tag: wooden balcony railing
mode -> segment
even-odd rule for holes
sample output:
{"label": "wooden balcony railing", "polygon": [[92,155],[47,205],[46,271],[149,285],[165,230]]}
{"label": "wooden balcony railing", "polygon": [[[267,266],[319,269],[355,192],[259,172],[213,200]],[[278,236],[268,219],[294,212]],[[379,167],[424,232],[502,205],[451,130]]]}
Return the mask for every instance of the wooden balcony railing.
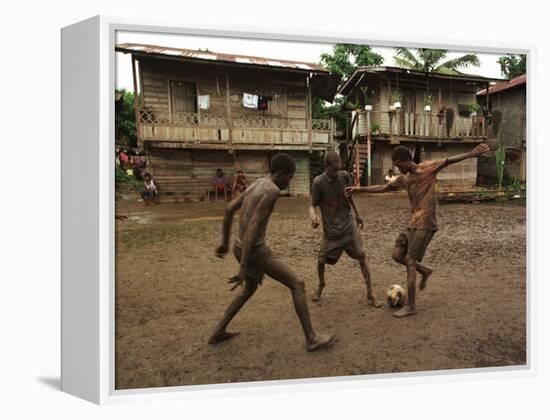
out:
{"label": "wooden balcony railing", "polygon": [[[382,134],[443,139],[453,139],[487,137],[487,131],[485,116],[480,116],[462,117],[457,114],[437,113],[424,112],[420,113],[413,113],[398,111],[390,112],[370,111],[371,129],[376,134],[376,129]],[[367,111],[359,113],[356,124],[353,128],[353,133],[362,136],[367,135]]]}
{"label": "wooden balcony railing", "polygon": [[151,141],[208,142],[235,144],[278,145],[283,145],[287,144],[298,147],[311,147],[315,145],[327,145],[333,142],[334,120],[325,119],[287,118],[271,116],[235,114],[230,116],[221,114],[202,113],[168,112],[140,109],[138,113],[138,131],[141,140]]}
{"label": "wooden balcony railing", "polygon": [[[168,112],[148,110],[141,109],[139,112],[139,122],[143,124],[149,124],[170,125],[188,127],[208,127],[229,128],[229,126],[237,128],[256,128],[279,129],[300,129],[307,130],[307,125],[308,119],[302,118],[288,118],[271,116],[239,115],[233,116],[230,120],[227,115],[204,113]],[[311,130],[332,131],[333,127],[333,121],[329,119],[311,119]]]}

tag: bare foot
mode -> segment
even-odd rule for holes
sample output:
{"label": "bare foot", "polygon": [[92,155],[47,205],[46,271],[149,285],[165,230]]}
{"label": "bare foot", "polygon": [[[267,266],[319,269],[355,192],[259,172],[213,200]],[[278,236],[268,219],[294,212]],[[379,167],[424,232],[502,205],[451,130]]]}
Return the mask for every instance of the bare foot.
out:
{"label": "bare foot", "polygon": [[415,309],[408,306],[404,306],[404,307],[397,311],[393,313],[393,316],[398,318],[414,315],[417,313]]}
{"label": "bare foot", "polygon": [[231,332],[224,331],[216,333],[215,333],[209,338],[208,343],[212,345],[227,340],[236,336],[239,335],[239,332]]}
{"label": "bare foot", "polygon": [[312,294],[312,300],[315,302],[320,301],[318,300],[322,297],[321,296],[323,288],[322,287],[318,287]]}
{"label": "bare foot", "polygon": [[427,284],[427,281],[429,277],[433,274],[433,270],[430,269],[425,275],[422,275],[419,287],[420,290],[424,290]]}
{"label": "bare foot", "polygon": [[328,348],[334,341],[335,336],[331,334],[332,335],[324,334],[318,334],[320,335],[316,335],[315,339],[307,344],[307,350],[311,352],[314,351]]}
{"label": "bare foot", "polygon": [[368,301],[370,302],[372,306],[376,308],[380,308],[382,305],[375,296],[374,294],[370,293],[367,296]]}

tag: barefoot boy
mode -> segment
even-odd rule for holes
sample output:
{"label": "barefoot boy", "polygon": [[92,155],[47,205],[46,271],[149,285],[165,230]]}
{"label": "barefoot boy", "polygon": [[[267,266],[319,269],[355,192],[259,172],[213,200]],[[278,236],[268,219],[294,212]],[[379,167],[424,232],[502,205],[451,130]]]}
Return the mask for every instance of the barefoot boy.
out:
{"label": "barefoot boy", "polygon": [[209,340],[210,345],[233,337],[239,333],[226,331],[227,326],[245,303],[254,293],[266,274],[290,289],[296,311],[305,335],[308,352],[327,347],[334,339],[333,335],[316,334],[312,326],[307,305],[304,282],[298,279],[295,273],[282,261],[275,256],[265,242],[266,227],[281,189],[286,189],[295,172],[295,162],[289,154],[280,153],[273,157],[269,174],[253,183],[237,198],[230,203],[226,209],[223,226],[223,235],[222,244],[216,249],[216,256],[223,257],[228,251],[232,220],[235,212],[241,208],[239,236],[235,243],[234,254],[240,265],[239,273],[230,279],[228,283],[234,283],[233,290],[244,281],[244,288],[228,307],[224,315]]}
{"label": "barefoot boy", "polygon": [[421,274],[420,290],[424,289],[432,270],[420,263],[433,236],[437,230],[435,196],[436,177],[439,171],[449,165],[466,159],[475,158],[489,151],[489,146],[485,144],[480,144],[470,152],[437,161],[428,161],[417,164],[412,160],[411,152],[405,146],[397,146],[392,153],[392,161],[402,174],[393,181],[384,185],[364,187],[352,187],[346,188],[347,196],[353,192],[363,192],[378,193],[406,188],[411,205],[411,217],[407,231],[400,234],[396,241],[392,256],[395,261],[407,267],[407,287],[408,291],[407,304],[393,315],[397,317],[402,317],[416,314],[415,302],[416,282],[416,271]]}
{"label": "barefoot boy", "polygon": [[[364,224],[358,213],[352,197],[345,197],[344,192],[345,188],[352,185],[351,175],[344,171],[340,171],[340,158],[337,152],[328,152],[325,156],[325,172],[314,179],[312,186],[312,192],[310,210],[311,225],[315,230],[320,224],[319,218],[315,212],[315,207],[320,207],[323,225],[323,239],[319,252],[317,265],[319,280],[319,285],[312,297],[314,301],[318,301],[325,286],[325,264],[336,264],[344,251],[352,258],[358,260],[367,289],[367,298],[374,307],[381,307],[372,291],[371,280],[359,228],[363,228]],[[355,222],[352,213],[352,208],[355,214]]]}

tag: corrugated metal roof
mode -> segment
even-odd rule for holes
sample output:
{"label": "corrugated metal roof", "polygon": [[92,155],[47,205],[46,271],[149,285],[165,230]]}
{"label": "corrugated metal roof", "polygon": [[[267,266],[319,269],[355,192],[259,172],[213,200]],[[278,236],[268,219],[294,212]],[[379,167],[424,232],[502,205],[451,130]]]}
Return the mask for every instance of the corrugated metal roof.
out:
{"label": "corrugated metal roof", "polygon": [[[526,75],[522,75],[511,79],[497,84],[489,88],[489,94],[492,94],[501,91],[513,88],[521,85],[526,84]],[[477,92],[477,95],[486,95],[486,88]]]}
{"label": "corrugated metal roof", "polygon": [[361,82],[365,75],[374,74],[402,74],[414,77],[437,79],[454,80],[459,81],[481,83],[488,83],[494,81],[500,81],[503,79],[498,79],[488,78],[481,76],[464,74],[452,75],[442,73],[428,72],[398,67],[386,66],[373,66],[369,67],[358,67],[346,82],[340,89],[338,93],[346,96],[353,88]]}
{"label": "corrugated metal roof", "polygon": [[321,72],[328,73],[327,70],[318,64],[312,63],[270,58],[242,55],[238,55],[198,50],[194,50],[143,44],[137,44],[127,43],[116,45],[116,51],[127,53],[168,56],[192,60],[208,60],[226,63],[243,64],[289,69],[307,72]]}

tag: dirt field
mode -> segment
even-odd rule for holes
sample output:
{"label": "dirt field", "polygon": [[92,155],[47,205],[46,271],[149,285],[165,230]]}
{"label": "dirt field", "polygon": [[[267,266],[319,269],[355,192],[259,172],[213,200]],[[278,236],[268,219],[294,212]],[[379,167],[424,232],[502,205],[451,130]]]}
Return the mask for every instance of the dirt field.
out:
{"label": "dirt field", "polygon": [[[214,346],[207,345],[207,338],[236,292],[229,292],[227,278],[237,273],[238,266],[231,253],[223,261],[215,257],[213,251],[220,241],[224,202],[163,204],[149,208],[133,200],[119,202],[116,213],[130,216],[126,221],[117,221],[116,294],[116,389],[397,372],[526,364],[526,326],[526,216],[524,203],[460,204],[440,206],[438,216],[440,227],[423,261],[435,270],[426,290],[417,293],[418,315],[403,319],[393,318],[389,306],[378,309],[368,306],[358,264],[345,255],[337,266],[326,266],[327,287],[320,302],[312,303],[310,295],[316,283],[316,258],[321,232],[310,228],[307,215],[308,200],[304,198],[280,198],[268,227],[267,240],[272,249],[289,263],[306,283],[310,311],[316,331],[337,333],[333,348],[308,354],[289,291],[268,277],[229,327],[242,333],[239,337]],[[393,283],[405,284],[405,269],[391,260],[390,254],[396,234],[407,225],[408,203],[403,195],[359,197],[359,206],[366,223],[363,238],[376,292],[381,298],[386,287]]]}

